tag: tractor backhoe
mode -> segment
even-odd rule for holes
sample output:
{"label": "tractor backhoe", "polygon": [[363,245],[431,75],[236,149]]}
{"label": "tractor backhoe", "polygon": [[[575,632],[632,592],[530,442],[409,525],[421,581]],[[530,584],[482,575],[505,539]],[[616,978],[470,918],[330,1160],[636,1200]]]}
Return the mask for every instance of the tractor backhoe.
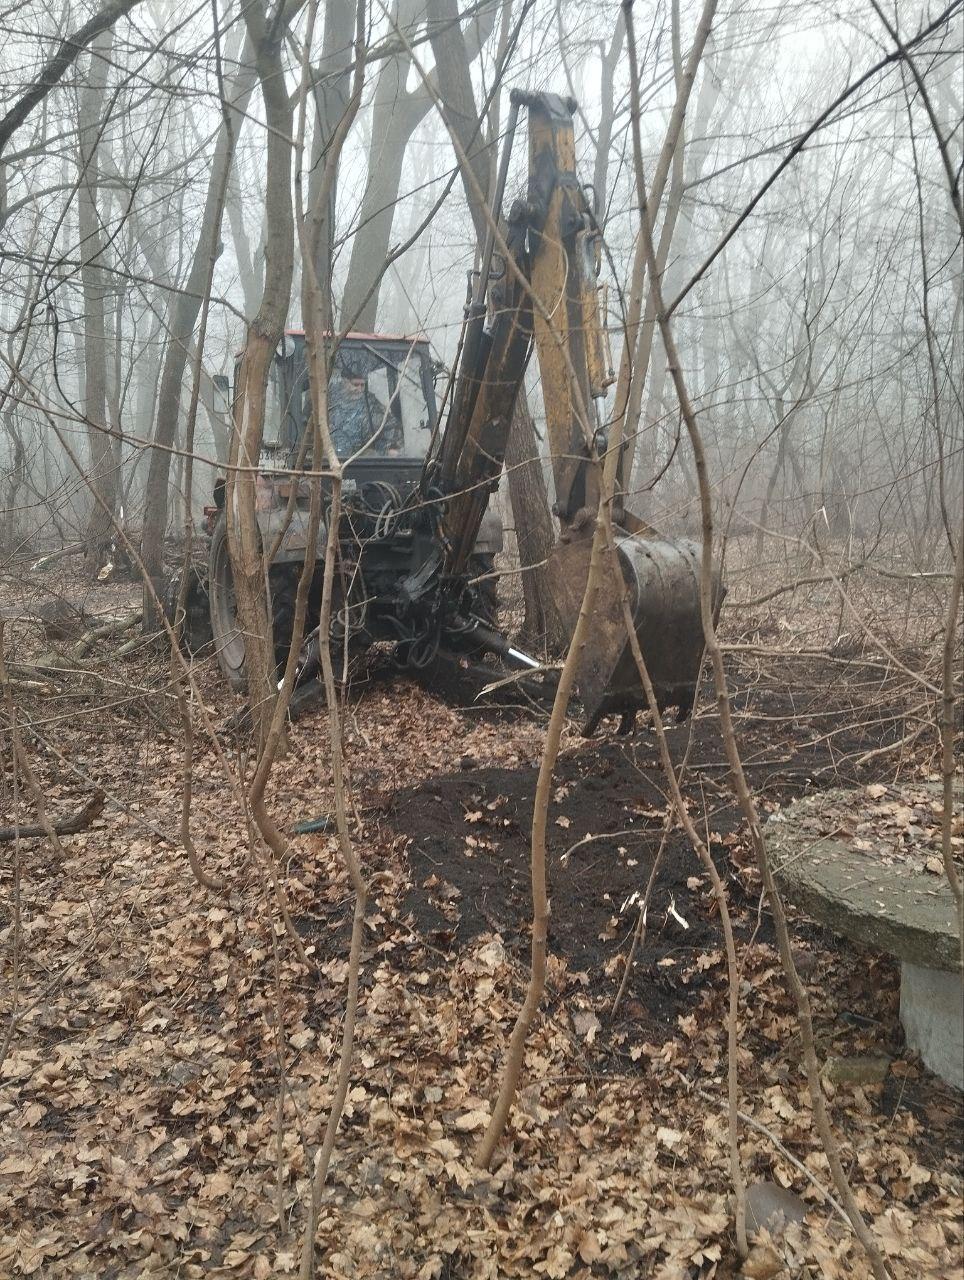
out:
{"label": "tractor backhoe", "polygon": [[[491,653],[509,669],[539,673],[542,664],[510,643],[498,628],[492,592],[502,529],[487,508],[501,476],[518,397],[533,349],[538,359],[560,532],[549,562],[549,580],[571,634],[583,598],[608,440],[599,408],[613,379],[596,284],[602,240],[592,207],[576,175],[572,99],[513,91],[506,134],[443,429],[438,426],[429,346],[424,339],[349,333],[330,354],[329,427],[343,470],[343,514],[338,530],[322,528],[309,613],[317,619],[325,538],[340,538],[339,572],[331,641],[352,654],[389,640],[401,665],[429,674],[443,657],[470,664]],[[702,652],[697,549],[692,543],[666,540],[623,509],[618,496],[611,507],[621,581],[610,571],[597,594],[591,637],[581,656],[576,680],[588,733],[607,712],[629,713],[646,704],[624,623],[626,599],[659,703],[686,712],[693,701]],[[303,334],[288,333],[272,367],[264,445],[258,481],[258,516],[263,546],[273,550],[269,572],[278,660],[286,657],[295,587],[306,555],[307,480],[298,474],[314,463],[307,446],[311,412]],[[236,622],[227,544],[223,481],[218,483],[209,512],[209,568],[193,582],[184,633],[191,648],[213,638],[221,669],[236,689],[244,684],[244,642]],[[526,197],[501,216],[511,146],[522,110],[528,112],[529,174]],[[299,682],[317,672],[318,629],[306,639],[299,660]]]}

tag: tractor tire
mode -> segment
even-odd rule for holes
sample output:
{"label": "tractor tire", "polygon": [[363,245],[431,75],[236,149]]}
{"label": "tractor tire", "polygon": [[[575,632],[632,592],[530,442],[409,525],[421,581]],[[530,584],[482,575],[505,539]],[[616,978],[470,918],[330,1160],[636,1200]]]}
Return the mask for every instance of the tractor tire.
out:
{"label": "tractor tire", "polygon": [[208,580],[211,626],[216,655],[221,672],[231,689],[239,694],[246,689],[246,676],[244,664],[245,650],[244,638],[238,623],[236,603],[225,516],[222,511],[214,527],[209,552],[209,569]]}
{"label": "tractor tire", "polygon": [[[212,536],[209,555],[208,588],[211,630],[220,669],[225,679],[233,691],[241,693],[246,690],[245,641],[238,622],[225,516],[218,517]],[[282,670],[289,652],[295,611],[295,600],[301,565],[283,565],[269,570],[269,589],[276,665]]]}

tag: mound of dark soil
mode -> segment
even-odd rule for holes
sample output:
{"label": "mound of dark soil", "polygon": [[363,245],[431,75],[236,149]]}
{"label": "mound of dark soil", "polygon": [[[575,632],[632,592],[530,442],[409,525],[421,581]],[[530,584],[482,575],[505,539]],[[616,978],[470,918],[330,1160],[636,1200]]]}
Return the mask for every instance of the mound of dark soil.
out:
{"label": "mound of dark soil", "polygon": [[[416,886],[410,900],[422,927],[464,940],[487,930],[501,933],[508,939],[527,929],[530,907],[529,864],[530,832],[537,769],[484,768],[442,776],[419,790],[397,796],[392,816],[394,828],[413,837],[408,856]],[[610,922],[631,895],[645,882],[662,830],[662,799],[656,787],[633,767],[631,751],[607,743],[600,752],[580,752],[562,759],[554,777],[548,846],[552,912],[550,940],[563,949],[578,970],[599,961],[598,933],[613,937]],[[686,880],[698,871],[693,855],[672,838],[661,881],[664,891],[676,890],[688,902]]]}
{"label": "mound of dark soil", "polygon": [[[551,903],[549,950],[565,957],[571,970],[586,973],[591,986],[613,988],[663,836],[664,786],[653,731],[645,726],[633,738],[592,740],[560,757],[554,776],[548,826],[548,873]],[[394,796],[387,816],[395,833],[409,838],[407,853],[412,883],[404,906],[413,913],[419,935],[441,949],[456,949],[481,932],[496,931],[520,957],[528,949],[530,912],[529,844],[537,768],[466,767]],[[772,687],[745,691],[737,700],[741,748],[751,783],[763,812],[812,789],[871,779],[851,762],[894,732],[900,721],[886,718],[841,732],[851,713],[820,687],[791,691]],[[645,960],[633,980],[635,998],[660,1020],[676,1014],[691,997],[678,980],[700,954],[722,946],[719,920],[708,877],[680,827],[669,833],[648,915]],[[693,815],[730,890],[738,934],[768,941],[772,935],[767,913],[758,916],[759,887],[730,788],[716,714],[668,729],[671,750],[678,763],[688,751],[684,788]]]}

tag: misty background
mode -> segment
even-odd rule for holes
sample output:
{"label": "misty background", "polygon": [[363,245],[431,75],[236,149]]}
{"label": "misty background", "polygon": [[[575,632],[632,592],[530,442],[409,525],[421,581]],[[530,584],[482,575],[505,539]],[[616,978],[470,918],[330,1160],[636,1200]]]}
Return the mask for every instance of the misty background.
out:
{"label": "misty background", "polygon": [[[730,533],[753,535],[768,556],[763,529],[801,538],[818,518],[832,534],[872,544],[884,535],[925,566],[961,502],[962,243],[929,110],[959,173],[962,151],[961,6],[914,48],[927,102],[906,63],[893,59],[829,115],[742,222],[741,215],[800,137],[846,88],[895,48],[876,10],[861,3],[729,4],[718,7],[656,223],[666,298],[678,298],[675,329],[710,456],[718,510]],[[111,502],[135,531],[143,512],[154,440],[170,436],[168,530],[177,524],[185,463],[181,453],[204,268],[216,253],[205,338],[192,498],[200,511],[228,448],[228,406],[211,379],[228,374],[262,298],[266,218],[265,111],[239,6],[209,7],[158,1],[134,6],[85,50],[0,154],[0,319],[4,396],[0,420],[1,551],[7,556],[81,539],[92,501],[83,474],[107,477]],[[627,59],[619,5],[509,0],[457,7],[453,0],[398,0],[373,7],[362,105],[346,141],[333,202],[330,265],[332,304],[340,327],[429,336],[436,359],[452,366],[478,236],[450,136],[477,111],[472,163],[492,175],[514,86],[575,96],[579,173],[594,192],[606,247],[600,276],[615,367],[619,368],[637,235]],[[671,384],[643,296],[635,357],[649,367],[639,404],[630,404],[626,435],[634,438],[629,507],[671,529],[695,524],[694,479]],[[699,13],[696,5],[644,2],[636,7],[646,173],[653,174]],[[56,41],[94,10],[29,3],[0,8],[0,114],[27,90]],[[308,189],[346,96],[354,9],[334,2],[319,15],[312,61],[315,110],[305,118]],[[902,4],[889,15],[905,40],[941,17],[932,5]],[[283,45],[291,96],[301,76],[303,12]],[[514,150],[504,208],[524,192],[525,137]],[[528,399],[541,449],[540,393],[533,361]],[[224,164],[230,168],[223,218],[211,207]],[[289,324],[300,325],[298,249]],[[736,224],[735,232],[698,280],[694,277]]]}

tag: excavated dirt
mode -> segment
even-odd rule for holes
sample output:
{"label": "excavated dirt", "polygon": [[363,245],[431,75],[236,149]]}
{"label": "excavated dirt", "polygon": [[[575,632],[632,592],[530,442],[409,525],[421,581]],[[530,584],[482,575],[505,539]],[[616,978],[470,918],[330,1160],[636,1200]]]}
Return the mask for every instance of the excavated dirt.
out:
{"label": "excavated dirt", "polygon": [[[594,739],[562,755],[555,771],[547,834],[551,912],[549,947],[598,994],[613,993],[618,983],[618,958],[625,954],[662,835],[664,795],[655,734],[643,724],[631,738]],[[464,757],[459,768],[420,786],[395,793],[384,815],[394,835],[406,838],[411,886],[404,902],[420,935],[443,951],[459,950],[472,938],[490,931],[501,935],[509,951],[522,959],[529,946],[529,841],[537,768],[482,768]],[[860,755],[900,735],[900,722],[885,710],[856,718],[844,687],[802,680],[797,693],[780,686],[747,688],[735,698],[740,743],[750,782],[764,813],[812,789],[874,781],[875,761],[859,764]],[[624,1008],[630,1017],[665,1025],[690,1008],[706,978],[694,967],[700,955],[722,946],[722,932],[708,877],[679,827],[669,834],[648,914],[645,959],[634,967]],[[689,751],[684,787],[694,817],[729,888],[739,938],[771,941],[769,915],[758,912],[759,884],[731,792],[715,711],[706,711],[695,721],[669,728],[668,737],[676,763]],[[800,919],[795,937],[803,944],[824,931]]]}

